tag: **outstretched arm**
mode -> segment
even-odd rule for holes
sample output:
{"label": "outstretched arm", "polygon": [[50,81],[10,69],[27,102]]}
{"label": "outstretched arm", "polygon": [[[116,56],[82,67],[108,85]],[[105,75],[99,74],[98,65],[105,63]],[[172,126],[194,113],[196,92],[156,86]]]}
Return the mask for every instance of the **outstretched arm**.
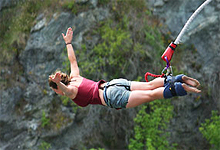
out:
{"label": "outstretched arm", "polygon": [[73,32],[72,28],[69,27],[67,30],[66,35],[65,35],[62,33],[63,38],[66,44],[67,51],[69,60],[70,61],[71,69],[70,77],[79,76],[80,74],[79,75],[79,70],[76,58],[73,47],[72,46],[71,41],[72,43]]}

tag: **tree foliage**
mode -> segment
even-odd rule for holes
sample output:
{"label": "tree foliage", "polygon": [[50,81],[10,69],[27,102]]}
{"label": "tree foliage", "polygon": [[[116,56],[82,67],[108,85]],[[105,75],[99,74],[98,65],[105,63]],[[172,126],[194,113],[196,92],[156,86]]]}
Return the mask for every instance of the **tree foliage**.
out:
{"label": "tree foliage", "polygon": [[200,131],[207,140],[208,140],[212,147],[210,148],[214,150],[220,149],[220,141],[219,143],[220,139],[220,115],[218,115],[218,111],[212,111],[212,117],[210,119],[206,119],[205,122],[206,123],[202,123],[200,128],[199,129]]}
{"label": "tree foliage", "polygon": [[[119,74],[125,70],[128,63],[128,59],[131,55],[132,46],[132,42],[130,36],[131,36],[125,25],[123,27],[122,23],[112,26],[112,24],[111,20],[107,20],[109,21],[103,22],[99,25],[102,26],[96,30],[93,31],[93,34],[98,34],[100,37],[99,43],[95,46],[93,50],[88,52],[86,46],[84,45],[81,50],[77,54],[79,55],[79,59],[83,58],[83,60],[79,61],[79,65],[81,69],[83,74],[85,74],[90,77],[95,75],[96,73],[97,78],[102,78],[104,74],[105,75],[109,74],[110,77],[115,78],[119,76]],[[102,75],[99,74],[101,73]]]}
{"label": "tree foliage", "polygon": [[149,103],[148,105],[146,105],[142,106],[135,119],[134,118],[135,123],[134,132],[134,138],[130,139],[129,149],[132,150],[140,150],[144,149],[155,150],[166,150],[174,149],[175,143],[171,146],[168,141],[169,133],[167,130],[169,121],[172,118],[173,106],[171,105],[169,100],[160,100]]}

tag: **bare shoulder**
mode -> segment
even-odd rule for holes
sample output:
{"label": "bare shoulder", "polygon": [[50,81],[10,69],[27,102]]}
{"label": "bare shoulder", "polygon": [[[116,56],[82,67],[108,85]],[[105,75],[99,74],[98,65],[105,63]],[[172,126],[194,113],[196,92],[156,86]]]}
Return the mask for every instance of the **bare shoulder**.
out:
{"label": "bare shoulder", "polygon": [[83,80],[83,77],[79,75],[75,76],[71,75],[73,76],[70,76],[71,82]]}
{"label": "bare shoulder", "polygon": [[71,76],[70,79],[71,77],[71,81],[69,86],[78,87],[79,87],[83,80],[83,77],[81,76]]}

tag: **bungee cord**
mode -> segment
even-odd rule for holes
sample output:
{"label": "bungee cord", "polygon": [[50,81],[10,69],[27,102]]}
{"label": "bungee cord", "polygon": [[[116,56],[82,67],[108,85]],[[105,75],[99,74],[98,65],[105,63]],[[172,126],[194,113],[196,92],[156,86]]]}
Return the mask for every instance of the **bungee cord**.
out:
{"label": "bungee cord", "polygon": [[193,13],[184,26],[174,42],[175,45],[176,43],[176,45],[180,43],[181,43],[182,36],[183,36],[186,31],[187,31],[189,26],[194,19],[206,5],[207,5],[213,0],[207,0]]}
{"label": "bungee cord", "polygon": [[[163,77],[168,75],[172,75],[173,74],[171,64],[170,66],[170,62],[174,53],[175,49],[177,46],[177,45],[181,43],[181,40],[186,31],[188,30],[189,26],[191,23],[195,18],[201,11],[204,7],[208,5],[212,0],[207,0],[201,5],[200,5],[187,21],[182,29],[178,35],[175,41],[170,43],[161,57],[166,63],[166,66],[162,71],[161,75],[157,75],[147,72],[145,75],[145,79],[148,83],[148,76],[157,77]],[[166,72],[166,73],[163,72],[167,71]]]}

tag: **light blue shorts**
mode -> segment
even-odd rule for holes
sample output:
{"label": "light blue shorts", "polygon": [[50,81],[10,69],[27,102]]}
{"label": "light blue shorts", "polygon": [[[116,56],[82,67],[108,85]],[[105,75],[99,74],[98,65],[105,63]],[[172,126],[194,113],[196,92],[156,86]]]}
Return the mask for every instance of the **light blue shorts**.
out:
{"label": "light blue shorts", "polygon": [[131,91],[130,92],[131,81],[129,81],[125,79],[115,79],[107,83],[106,86],[104,88],[104,98],[105,102],[109,107],[114,108],[126,108]]}

